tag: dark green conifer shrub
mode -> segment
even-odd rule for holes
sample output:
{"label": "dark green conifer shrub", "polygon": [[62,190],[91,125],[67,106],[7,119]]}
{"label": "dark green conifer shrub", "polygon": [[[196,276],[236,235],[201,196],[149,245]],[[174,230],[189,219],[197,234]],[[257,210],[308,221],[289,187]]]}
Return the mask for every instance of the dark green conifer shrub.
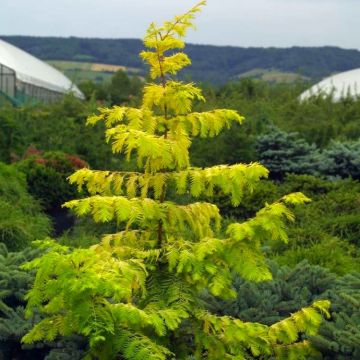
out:
{"label": "dark green conifer shrub", "polygon": [[31,287],[34,280],[34,273],[23,270],[21,267],[25,262],[32,260],[41,255],[42,251],[38,249],[31,248],[27,248],[19,252],[9,252],[4,243],[0,243],[0,360],[39,360],[43,359],[50,360],[80,360],[84,354],[84,341],[79,337],[65,338],[55,342],[46,342],[40,343],[35,346],[21,344],[21,338],[31,329],[33,322],[38,320],[37,314],[35,318],[25,319],[25,295]]}
{"label": "dark green conifer shrub", "polygon": [[20,339],[31,327],[31,321],[25,320],[24,309],[24,297],[26,293],[31,286],[34,276],[30,273],[20,269],[21,264],[34,258],[39,254],[39,250],[32,250],[28,248],[21,252],[13,253],[9,253],[4,243],[0,243],[0,358],[5,359],[24,358],[19,356],[22,352]]}
{"label": "dark green conifer shrub", "polygon": [[356,141],[352,142],[345,142],[333,141],[328,148],[323,151],[319,157],[318,161],[319,169],[319,173],[331,178],[346,178],[350,177],[354,179],[360,180],[360,138]]}
{"label": "dark green conifer shrub", "polygon": [[318,149],[314,144],[310,145],[296,133],[288,133],[273,126],[269,127],[268,132],[257,137],[256,143],[256,147],[260,161],[264,165],[269,168],[272,179],[282,180],[286,173],[303,174],[310,174],[325,178],[332,179],[351,178],[360,180],[360,140],[349,142],[332,141],[328,147],[322,150]]}
{"label": "dark green conifer shrub", "polygon": [[316,172],[317,166],[317,150],[314,144],[310,145],[296,133],[287,133],[271,125],[266,133],[257,138],[256,149],[258,153],[259,161],[270,170],[270,176],[275,179],[279,180],[283,178],[286,173],[309,174]]}

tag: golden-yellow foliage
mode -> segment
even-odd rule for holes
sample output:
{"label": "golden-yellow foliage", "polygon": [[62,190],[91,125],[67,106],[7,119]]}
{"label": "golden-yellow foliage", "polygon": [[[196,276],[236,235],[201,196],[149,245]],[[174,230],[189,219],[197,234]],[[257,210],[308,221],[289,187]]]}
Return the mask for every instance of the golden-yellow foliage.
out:
{"label": "golden-yellow foliage", "polygon": [[[26,343],[42,340],[53,341],[58,337],[77,333],[89,339],[89,358],[104,360],[122,358],[132,360],[162,360],[177,358],[212,359],[247,359],[250,355],[261,358],[302,359],[309,354],[310,344],[299,340],[302,334],[313,335],[321,322],[321,314],[327,315],[329,305],[327,301],[318,302],[269,327],[261,324],[243,322],[239,319],[217,316],[206,311],[199,296],[204,290],[224,299],[236,296],[232,287],[232,274],[237,273],[245,279],[253,281],[266,281],[272,279],[261,246],[270,241],[287,241],[286,223],[295,219],[289,206],[306,203],[310,200],[300,193],[289,194],[273,204],[266,204],[254,217],[243,222],[231,224],[222,232],[222,218],[216,205],[203,201],[191,202],[193,198],[210,197],[217,191],[229,196],[233,205],[238,206],[246,193],[251,193],[261,179],[267,177],[269,171],[258,163],[215,166],[203,169],[191,167],[188,151],[193,137],[214,137],[234,123],[242,124],[243,118],[234,110],[221,109],[205,112],[192,112],[194,102],[205,101],[200,89],[194,85],[176,81],[171,77],[191,62],[183,51],[184,43],[182,39],[193,23],[194,16],[206,2],[202,1],[188,12],[161,26],[151,24],[143,41],[147,50],[140,55],[149,65],[153,82],[145,86],[141,106],[137,108],[117,106],[99,109],[99,113],[87,119],[90,126],[103,121],[106,128],[106,140],[111,143],[114,154],[124,155],[127,160],[135,159],[139,170],[135,172],[116,172],[81,169],[70,176],[70,182],[87,192],[89,196],[63,204],[78,216],[91,216],[97,222],[116,222],[119,232],[105,235],[99,244],[88,249],[71,249],[50,241],[41,242],[41,246],[47,249],[44,255],[28,264],[26,268],[37,270],[35,283],[28,296],[27,315],[40,313],[42,318],[22,340]],[[169,190],[175,191],[177,196],[186,195],[186,200],[181,205],[169,200]]]}

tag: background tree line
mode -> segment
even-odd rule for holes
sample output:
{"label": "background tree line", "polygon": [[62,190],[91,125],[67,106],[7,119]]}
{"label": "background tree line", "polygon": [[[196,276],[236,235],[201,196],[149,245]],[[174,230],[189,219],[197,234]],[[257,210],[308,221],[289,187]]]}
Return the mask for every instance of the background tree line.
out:
{"label": "background tree line", "polygon": [[[311,78],[319,79],[334,73],[348,70],[360,67],[360,52],[356,50],[347,50],[335,47],[295,47],[283,49],[277,48],[247,48],[188,44],[186,49],[192,60],[192,68],[184,70],[184,76],[192,78],[197,81],[210,81],[214,83],[224,83],[244,73],[257,69],[275,69],[279,71],[296,73]],[[55,60],[84,61],[119,65],[141,69],[145,74],[145,66],[137,55],[143,48],[142,41],[135,39],[87,39],[72,37],[68,38],[50,37],[8,36],[0,36],[5,40],[44,60]]]}

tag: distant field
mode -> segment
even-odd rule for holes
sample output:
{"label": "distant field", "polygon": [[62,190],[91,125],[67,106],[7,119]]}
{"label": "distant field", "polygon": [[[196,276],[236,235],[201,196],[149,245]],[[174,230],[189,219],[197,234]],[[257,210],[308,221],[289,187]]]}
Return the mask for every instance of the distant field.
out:
{"label": "distant field", "polygon": [[91,80],[97,82],[102,82],[108,80],[113,74],[119,70],[123,70],[130,75],[141,75],[141,69],[134,68],[117,65],[96,63],[87,62],[65,61],[52,60],[47,62],[62,72],[68,77],[75,83],[79,83],[86,80]]}
{"label": "distant field", "polygon": [[[75,83],[79,83],[86,80],[91,80],[97,82],[103,82],[109,80],[114,73],[119,70],[124,70],[127,74],[141,76],[143,75],[143,71],[138,68],[128,67],[117,65],[87,62],[73,61],[64,61],[52,60],[47,62],[62,72]],[[240,79],[247,78],[256,79],[272,83],[290,83],[298,81],[303,81],[310,80],[310,78],[296,73],[288,72],[284,72],[274,69],[254,69],[240,74],[234,77]]]}
{"label": "distant field", "polygon": [[270,70],[264,69],[253,69],[253,70],[243,73],[236,77],[240,79],[247,78],[258,79],[264,81],[272,83],[290,83],[298,81],[312,80],[308,77],[304,76],[300,74],[289,72],[284,72],[274,69]]}

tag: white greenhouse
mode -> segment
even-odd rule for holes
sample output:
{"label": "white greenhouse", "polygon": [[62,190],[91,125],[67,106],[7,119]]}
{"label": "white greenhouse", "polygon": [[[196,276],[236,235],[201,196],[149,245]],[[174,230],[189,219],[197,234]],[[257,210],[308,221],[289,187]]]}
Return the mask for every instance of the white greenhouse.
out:
{"label": "white greenhouse", "polygon": [[82,92],[62,73],[48,64],[42,61],[20,49],[0,39],[0,95],[2,95],[14,103],[22,103],[31,100],[39,101],[47,103],[53,102],[57,100],[67,93],[72,93],[79,98],[84,98]]}
{"label": "white greenhouse", "polygon": [[306,100],[313,96],[332,96],[334,101],[338,101],[344,98],[349,96],[355,98],[360,97],[360,69],[356,69],[337,74],[330,77],[326,78],[306,91],[300,96],[300,100]]}

